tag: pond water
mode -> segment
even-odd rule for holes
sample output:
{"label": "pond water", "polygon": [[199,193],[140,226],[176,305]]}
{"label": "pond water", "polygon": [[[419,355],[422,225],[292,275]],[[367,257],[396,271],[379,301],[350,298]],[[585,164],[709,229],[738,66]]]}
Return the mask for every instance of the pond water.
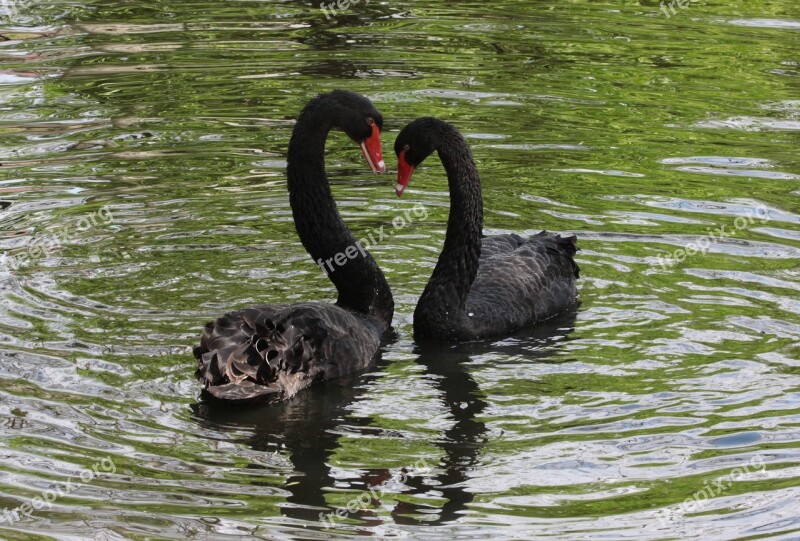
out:
{"label": "pond water", "polygon": [[[4,0],[0,14],[0,253],[6,254],[0,289],[0,539],[343,539],[361,537],[426,539],[798,539],[800,531],[800,10],[797,0],[690,3],[588,1],[358,2],[341,12],[295,1]],[[411,315],[443,242],[449,202],[443,172],[435,158],[418,170],[403,200],[394,196],[394,177],[371,175],[358,150],[342,133],[331,134],[326,161],[335,196],[355,235],[366,234],[421,203],[429,215],[396,231],[373,251],[397,298],[394,339],[368,374],[314,388],[280,407],[224,411],[201,403],[190,350],[205,322],[231,309],[261,302],[334,298],[333,289],[296,239],[286,194],[285,155],[294,119],[309,97],[336,87],[366,93],[385,116],[384,151],[393,168],[392,142],[399,129],[417,116],[434,115],[455,123],[468,138],[482,175],[487,232],[569,231],[580,236],[580,308],[532,332],[485,343],[422,350],[413,342]]]}

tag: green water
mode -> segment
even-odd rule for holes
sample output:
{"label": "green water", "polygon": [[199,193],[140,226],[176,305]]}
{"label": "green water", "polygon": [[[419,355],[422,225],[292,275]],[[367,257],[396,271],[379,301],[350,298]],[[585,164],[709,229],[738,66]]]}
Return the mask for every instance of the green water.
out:
{"label": "green water", "polygon": [[[796,0],[696,1],[666,17],[656,1],[361,2],[329,19],[314,3],[263,1],[18,1],[0,6],[0,252],[7,255],[0,279],[0,539],[345,539],[359,537],[426,539],[796,539],[800,534],[800,5]],[[396,294],[395,339],[369,374],[310,390],[282,407],[224,412],[201,404],[190,349],[206,321],[232,308],[263,302],[334,298],[332,287],[304,251],[294,232],[285,184],[285,154],[294,118],[309,97],[338,87],[368,94],[385,117],[384,152],[393,168],[392,142],[399,129],[417,116],[436,115],[456,124],[468,138],[482,175],[487,232],[573,231],[580,237],[580,309],[528,335],[457,348],[419,349],[412,340],[411,315],[444,240],[448,203],[443,171],[435,158],[418,170],[403,200],[394,197],[394,178],[371,175],[357,148],[342,133],[332,134],[326,159],[335,197],[356,235],[366,234],[422,203],[429,216],[397,231],[372,250]],[[56,501],[14,521],[2,514],[60,488]],[[318,519],[355,501],[356,511],[325,525]],[[694,243],[707,249],[670,264],[665,260]],[[709,237],[724,226],[727,239]]]}

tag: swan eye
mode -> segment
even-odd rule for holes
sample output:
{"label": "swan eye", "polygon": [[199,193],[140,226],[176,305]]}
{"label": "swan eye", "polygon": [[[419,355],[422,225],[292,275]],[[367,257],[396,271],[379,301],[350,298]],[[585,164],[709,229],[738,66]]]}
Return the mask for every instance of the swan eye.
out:
{"label": "swan eye", "polygon": [[403,150],[407,152],[408,151],[410,150],[410,145],[406,144],[405,146],[404,144]]}
{"label": "swan eye", "polygon": [[373,125],[375,122],[373,118],[369,117],[367,118],[367,122],[369,125]]}

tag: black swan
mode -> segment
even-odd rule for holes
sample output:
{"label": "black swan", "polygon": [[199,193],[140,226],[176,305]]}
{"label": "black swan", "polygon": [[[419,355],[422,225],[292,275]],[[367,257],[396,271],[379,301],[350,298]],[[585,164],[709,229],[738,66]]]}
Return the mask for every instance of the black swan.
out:
{"label": "black swan", "polygon": [[577,249],[575,236],[563,237],[544,231],[527,239],[515,234],[482,237],[483,208],[480,179],[467,143],[455,127],[438,119],[428,117],[415,120],[404,128],[396,139],[395,150],[399,160],[396,194],[401,197],[415,168],[437,150],[447,174],[451,199],[451,207],[444,246],[431,277],[415,309],[413,324],[415,338],[433,340],[476,340],[505,334],[550,318],[568,309],[576,303],[576,281],[580,271],[573,258]]}
{"label": "black swan", "polygon": [[381,115],[366,97],[347,91],[334,91],[316,97],[303,110],[294,128],[289,146],[287,164],[287,182],[296,230],[304,246],[315,262],[336,261],[336,266],[319,264],[338,290],[336,305],[315,302],[265,305],[232,312],[206,325],[199,346],[193,350],[198,362],[197,376],[212,397],[238,403],[272,403],[287,399],[317,381],[338,377],[367,367],[378,350],[382,336],[390,327],[395,302],[381,269],[343,222],[331,193],[324,166],[324,148],[329,131],[337,127],[359,144],[374,173],[386,171],[381,152],[380,133],[383,123]]}

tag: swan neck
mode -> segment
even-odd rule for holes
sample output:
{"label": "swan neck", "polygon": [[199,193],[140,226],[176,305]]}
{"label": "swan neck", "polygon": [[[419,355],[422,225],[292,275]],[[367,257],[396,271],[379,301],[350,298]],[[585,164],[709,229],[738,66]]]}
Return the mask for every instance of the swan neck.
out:
{"label": "swan neck", "polygon": [[287,162],[287,181],[295,227],[302,243],[314,261],[336,287],[338,294],[337,305],[378,319],[382,328],[386,329],[391,323],[394,305],[390,289],[382,272],[372,257],[355,238],[341,217],[333,197],[324,167],[324,153],[327,137],[333,126],[325,107],[320,98],[310,103],[301,114],[294,129],[290,143]]}
{"label": "swan neck", "polygon": [[453,128],[446,126],[440,136],[437,151],[447,174],[450,194],[450,210],[444,246],[434,271],[420,301],[418,309],[430,313],[426,318],[433,318],[450,328],[462,327],[467,297],[477,274],[481,250],[483,211],[480,179],[468,145],[461,135]]}

